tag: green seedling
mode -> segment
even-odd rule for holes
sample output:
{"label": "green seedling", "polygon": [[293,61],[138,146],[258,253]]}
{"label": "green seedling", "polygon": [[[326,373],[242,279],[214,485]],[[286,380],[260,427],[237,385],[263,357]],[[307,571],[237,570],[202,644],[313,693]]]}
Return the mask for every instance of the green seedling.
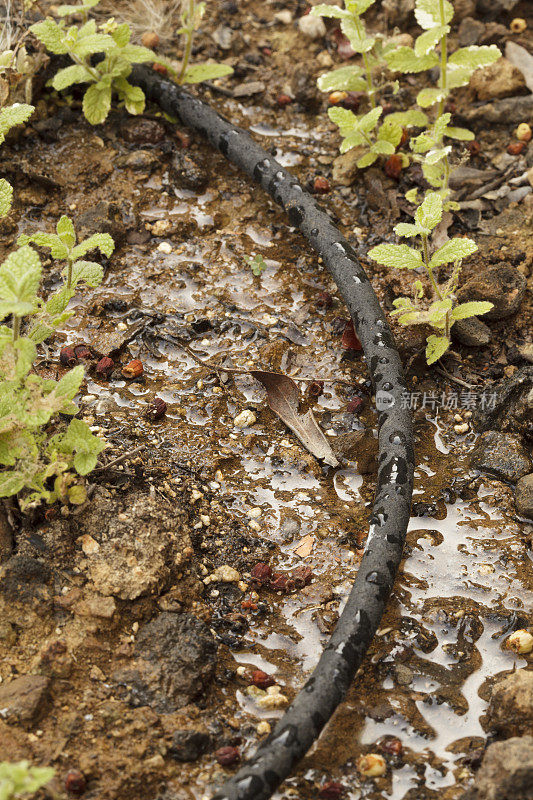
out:
{"label": "green seedling", "polygon": [[[392,313],[398,315],[399,322],[404,325],[417,324],[427,324],[437,332],[427,337],[426,357],[428,364],[432,364],[444,355],[451,343],[450,336],[451,327],[459,320],[487,313],[493,306],[491,302],[478,301],[456,304],[454,294],[457,288],[461,261],[478,249],[474,241],[467,238],[450,239],[430,256],[430,235],[442,219],[443,209],[442,195],[437,192],[429,192],[415,214],[415,223],[401,223],[395,226],[394,231],[399,237],[418,238],[420,245],[418,249],[404,244],[382,244],[371,249],[368,255],[379,263],[396,269],[424,270],[429,279],[434,296],[428,308],[421,306],[424,296],[424,288],[420,280],[415,280],[415,299],[399,298],[394,301],[395,309]],[[439,267],[450,263],[454,264],[451,275],[445,285],[439,285],[434,273]]]}
{"label": "green seedling", "polygon": [[[42,267],[38,254],[26,244],[8,256],[0,267],[0,321],[11,316],[11,328],[3,323],[0,328],[0,498],[20,494],[19,501],[22,510],[44,500],[51,503],[58,499],[76,504],[83,503],[86,497],[84,484],[75,475],[84,476],[95,467],[98,454],[104,449],[106,443],[92,434],[87,424],[75,418],[67,425],[59,419],[60,413],[74,417],[79,411],[73,400],[83,380],[83,366],[78,366],[68,372],[58,381],[43,378],[32,370],[37,356],[36,344],[44,339],[71,314],[64,311],[68,301],[60,291],[45,304],[38,294],[42,276]],[[46,321],[31,324],[31,318],[44,316]]]}
{"label": "green seedling", "polygon": [[184,50],[181,64],[176,76],[178,84],[194,84],[228,75],[233,73],[233,69],[228,65],[213,63],[202,63],[189,66],[194,36],[205,13],[206,7],[205,1],[198,3],[194,0],[184,0],[182,8],[181,21],[181,26],[177,33],[184,37]]}
{"label": "green seedling", "polygon": [[0,762],[0,800],[13,800],[36,792],[43,787],[53,778],[55,771],[53,768],[45,767],[38,767],[30,766],[29,762],[25,760],[17,763]]}
{"label": "green seedling", "polygon": [[[423,111],[415,110],[391,114],[380,124],[383,108],[377,104],[377,95],[389,84],[379,85],[375,82],[375,72],[385,69],[387,54],[396,45],[388,43],[384,45],[381,38],[367,34],[362,15],[376,0],[345,0],[343,8],[327,5],[317,5],[309,12],[316,16],[339,19],[342,32],[347,37],[354,52],[361,55],[362,65],[349,65],[324,74],[318,79],[317,86],[323,91],[362,91],[367,94],[371,110],[365,114],[357,115],[348,109],[333,107],[328,110],[329,117],[339,128],[343,140],[340,147],[341,154],[357,146],[366,150],[356,163],[360,169],[369,166],[381,156],[391,156],[402,139],[402,127],[426,125],[427,117]],[[395,81],[391,86],[396,92],[399,85]]]}
{"label": "green seedling", "polygon": [[267,267],[262,255],[258,254],[253,257],[247,256],[245,257],[245,261],[250,267],[252,272],[255,277],[260,277],[263,271],[265,271]]}
{"label": "green seedling", "polygon": [[[0,145],[4,142],[7,134],[12,128],[27,121],[33,112],[35,108],[28,104],[15,104],[0,109]],[[4,179],[0,179],[0,217],[5,217],[11,209],[13,193],[13,189],[10,183]],[[2,57],[0,58],[1,63]]]}

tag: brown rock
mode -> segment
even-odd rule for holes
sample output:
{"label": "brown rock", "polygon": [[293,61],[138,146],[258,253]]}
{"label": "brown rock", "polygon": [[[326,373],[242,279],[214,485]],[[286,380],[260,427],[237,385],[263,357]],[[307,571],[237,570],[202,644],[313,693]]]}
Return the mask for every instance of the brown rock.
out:
{"label": "brown rock", "polygon": [[479,100],[487,100],[511,96],[524,89],[526,85],[523,75],[520,70],[505,58],[498,59],[498,61],[491,65],[475,71],[470,80],[470,86],[476,93]]}
{"label": "brown rock", "polygon": [[520,439],[514,435],[493,430],[482,433],[472,451],[470,458],[473,467],[508,482],[515,483],[522,477],[532,471],[533,464],[528,452],[523,446]]}
{"label": "brown rock", "polygon": [[469,791],[463,798],[471,800],[533,800],[533,736],[525,736],[521,738],[512,738],[505,741],[492,744],[487,748],[482,764],[477,774],[473,790]]}
{"label": "brown rock", "polygon": [[50,679],[41,675],[23,675],[0,687],[0,708],[5,719],[13,718],[19,721],[28,721],[37,717],[45,702]]}
{"label": "brown rock", "polygon": [[517,269],[504,262],[501,262],[475,275],[457,291],[457,298],[460,303],[475,300],[484,300],[493,303],[493,308],[487,313],[483,315],[485,320],[499,320],[508,317],[517,312],[524,297],[526,289],[526,279]]}
{"label": "brown rock", "polygon": [[507,675],[496,682],[493,688],[487,713],[487,725],[490,730],[508,737],[523,734],[533,734],[533,672],[525,669],[520,669],[515,672]]}
{"label": "brown rock", "polygon": [[357,162],[364,152],[364,148],[360,147],[356,147],[336,157],[333,163],[333,173],[332,171],[333,183],[345,186],[350,186],[353,182],[358,172]]}

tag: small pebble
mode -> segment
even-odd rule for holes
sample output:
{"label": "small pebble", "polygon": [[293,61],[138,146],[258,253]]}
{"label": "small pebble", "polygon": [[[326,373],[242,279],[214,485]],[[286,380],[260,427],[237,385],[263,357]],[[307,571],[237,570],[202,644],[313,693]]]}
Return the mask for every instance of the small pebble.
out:
{"label": "small pebble", "polygon": [[257,419],[255,413],[249,409],[245,409],[237,415],[234,419],[234,425],[239,428],[245,428],[254,425]]}
{"label": "small pebble", "polygon": [[514,632],[507,638],[506,643],[507,647],[517,654],[522,655],[530,653],[533,651],[533,635],[526,630],[522,629]]}
{"label": "small pebble", "polygon": [[513,34],[519,34],[525,31],[527,27],[527,23],[525,19],[521,18],[514,18],[510,24],[510,29]]}
{"label": "small pebble", "polygon": [[166,242],[162,242],[158,245],[157,249],[161,252],[165,254],[170,254],[172,251],[172,247],[170,243]]}
{"label": "small pebble", "polygon": [[371,753],[360,757],[357,761],[357,768],[360,774],[366,777],[378,777],[383,776],[386,772],[386,762],[382,755]]}
{"label": "small pebble", "polygon": [[309,39],[314,40],[324,37],[326,34],[326,28],[324,22],[321,17],[316,17],[308,14],[301,17],[298,21],[298,27],[301,33]]}
{"label": "small pebble", "polygon": [[455,425],[454,428],[455,433],[460,435],[465,434],[468,432],[469,428],[469,424],[465,422],[465,423]]}

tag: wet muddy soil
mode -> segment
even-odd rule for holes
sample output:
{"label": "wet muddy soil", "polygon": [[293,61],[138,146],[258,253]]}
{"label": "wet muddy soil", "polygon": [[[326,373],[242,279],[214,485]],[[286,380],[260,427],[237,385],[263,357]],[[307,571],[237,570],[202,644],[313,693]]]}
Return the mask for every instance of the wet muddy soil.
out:
{"label": "wet muddy soil", "polygon": [[[83,418],[108,442],[85,504],[74,511],[56,506],[23,519],[7,504],[0,532],[0,757],[55,766],[54,797],[64,797],[68,770],[82,772],[84,798],[178,800],[207,797],[269,731],[313,668],[346,600],[365,542],[374,484],[376,420],[367,367],[360,351],[342,346],[347,312],[330,277],[279,208],[198,137],[187,138],[153,108],[137,120],[114,111],[105,125],[93,129],[82,120],[76,95],[71,104],[45,93],[25,134],[2,151],[2,169],[16,181],[17,206],[7,222],[2,220],[2,258],[22,231],[51,230],[61,213],[73,215],[82,234],[108,230],[118,243],[101,286],[74,299],[75,315],[42,353],[39,369],[61,374],[59,351],[63,343],[86,343],[92,350],[80,403]],[[518,313],[490,323],[490,343],[472,348],[456,342],[441,372],[425,367],[421,334],[394,328],[407,372],[416,430],[417,464],[413,511],[404,560],[387,613],[352,690],[319,741],[275,797],[315,798],[326,781],[340,782],[348,798],[458,799],[471,784],[486,743],[502,736],[493,726],[488,704],[496,678],[531,665],[531,656],[517,656],[503,646],[510,632],[532,625],[533,582],[531,547],[532,524],[516,510],[513,480],[477,467],[470,454],[478,436],[473,424],[502,383],[531,369],[523,354],[531,343],[532,193],[507,201],[508,194],[469,199],[479,186],[464,184],[463,207],[449,231],[474,236],[481,250],[464,266],[464,281],[503,261],[519,271],[527,284]],[[410,286],[411,277],[375,266],[365,256],[407,212],[403,194],[417,179],[414,167],[396,181],[376,166],[345,185],[338,180],[337,137],[325,114],[326,101],[314,88],[314,75],[339,60],[334,32],[314,42],[274,17],[283,8],[297,18],[305,9],[297,4],[213,3],[214,12],[199,39],[199,54],[225,59],[236,68],[235,77],[198,93],[243,127],[308,187],[319,174],[331,183],[320,200],[358,252],[386,309]],[[249,375],[232,375],[231,367],[271,369],[301,379],[302,407],[311,409],[342,462],[336,469],[318,463],[266,405],[264,389]],[[532,168],[531,144],[520,156],[505,156],[517,118],[491,126],[470,120],[481,149],[468,164],[481,171],[504,169],[506,182]],[[514,418],[514,399],[489,429],[507,430],[531,452],[531,422]],[[364,778],[355,764],[364,753],[383,753],[388,765],[383,777]],[[107,380],[95,374],[97,356],[111,356],[116,368]],[[145,370],[135,381],[123,378],[120,366],[139,358]],[[468,88],[457,93],[458,118],[472,109]],[[267,267],[255,278],[246,258],[261,254]],[[46,288],[58,281],[57,267],[48,261]],[[166,415],[154,420],[153,400],[166,402]],[[261,580],[266,564],[280,574],[275,582]],[[309,380],[325,381],[321,394],[309,393]],[[234,422],[246,410],[252,412],[245,428]],[[508,27],[512,15],[502,13],[494,24]],[[284,92],[294,100],[282,108],[275,99]],[[511,13],[526,17],[525,3]],[[493,32],[501,45],[509,33]],[[383,15],[372,24],[384,31]],[[177,52],[170,36],[165,51]]]}

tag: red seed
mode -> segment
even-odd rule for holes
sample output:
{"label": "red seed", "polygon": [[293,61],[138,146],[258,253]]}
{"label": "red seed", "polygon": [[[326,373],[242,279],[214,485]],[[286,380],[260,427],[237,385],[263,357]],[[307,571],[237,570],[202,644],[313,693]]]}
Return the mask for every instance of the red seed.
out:
{"label": "red seed", "polygon": [[473,140],[468,142],[466,146],[471,155],[474,156],[478,155],[480,153],[481,147],[478,141],[477,140]]}
{"label": "red seed", "polygon": [[314,181],[313,188],[313,192],[316,194],[326,194],[330,192],[330,183],[325,177],[321,176],[317,176]]}
{"label": "red seed", "polygon": [[115,367],[115,365],[111,358],[104,356],[97,364],[96,368],[96,372],[97,376],[104,377],[109,377],[113,371]]}
{"label": "red seed", "polygon": [[141,42],[143,46],[148,48],[153,49],[158,47],[160,41],[159,36],[156,32],[152,31],[148,31],[143,33],[141,38]]}
{"label": "red seed", "polygon": [[286,591],[288,587],[288,577],[280,573],[274,573],[270,582],[270,588],[274,591]]}
{"label": "red seed", "polygon": [[363,96],[364,96],[364,92],[347,92],[347,95],[341,103],[342,107],[348,110],[354,111],[354,112],[358,110]]}
{"label": "red seed", "polygon": [[343,101],[347,99],[348,95],[346,91],[337,90],[332,92],[328,97],[328,105],[338,105],[343,103]]}
{"label": "red seed", "polygon": [[250,610],[254,611],[258,608],[257,604],[253,602],[250,600],[246,600],[241,602],[241,608],[244,610]]}
{"label": "red seed", "polygon": [[306,566],[301,566],[293,570],[290,574],[290,578],[296,588],[303,588],[311,583],[314,576],[312,569]]}
{"label": "red seed", "polygon": [[128,379],[133,379],[138,377],[143,374],[144,370],[142,362],[138,359],[134,359],[124,366],[121,372],[124,377]]}
{"label": "red seed", "polygon": [[402,158],[399,154],[395,153],[389,157],[386,161],[384,165],[384,171],[387,176],[397,180],[399,179],[402,169]]}
{"label": "red seed", "polygon": [[324,386],[324,381],[314,381],[309,384],[308,389],[308,394],[312,397],[318,397],[322,394]]}
{"label": "red seed", "polygon": [[403,745],[400,739],[394,737],[392,738],[388,738],[383,741],[379,743],[379,748],[383,753],[395,756],[401,756],[403,751]]}
{"label": "red seed", "polygon": [[358,351],[362,349],[361,343],[355,332],[353,321],[350,319],[346,324],[344,330],[341,342],[342,346],[346,349],[352,349]]}
{"label": "red seed", "polygon": [[402,135],[398,146],[401,147],[406,144],[410,137],[407,129],[403,127],[402,131]]}
{"label": "red seed", "polygon": [[162,418],[166,413],[167,409],[167,405],[165,401],[160,398],[156,397],[148,407],[146,414],[147,417],[153,421],[156,421]]}
{"label": "red seed", "polygon": [[365,401],[360,396],[356,396],[351,398],[347,405],[347,409],[348,413],[357,414],[361,412],[365,405]]}
{"label": "red seed", "polygon": [[168,71],[166,67],[162,64],[158,63],[154,63],[152,66],[153,70],[165,76],[167,75]]}
{"label": "red seed", "polygon": [[252,582],[260,585],[264,585],[268,583],[271,579],[273,574],[272,569],[267,563],[260,562],[252,568],[251,573]]}
{"label": "red seed", "polygon": [[77,770],[69,770],[65,779],[65,789],[69,794],[80,795],[85,791],[86,785],[86,780],[83,774]]}
{"label": "red seed", "polygon": [[325,291],[319,291],[317,294],[316,307],[322,309],[326,309],[330,308],[333,304],[333,300],[332,295]]}
{"label": "red seed", "polygon": [[60,362],[62,365],[72,367],[77,363],[77,357],[74,348],[70,346],[66,346],[60,349]]}
{"label": "red seed", "polygon": [[218,749],[215,753],[215,757],[218,763],[222,766],[230,766],[240,761],[240,753],[237,747],[230,746],[226,746]]}
{"label": "red seed", "polygon": [[79,344],[74,349],[75,354],[78,359],[92,359],[93,355],[89,349],[85,344]]}
{"label": "red seed", "polygon": [[279,94],[276,101],[279,107],[283,108],[287,106],[293,102],[291,97],[289,95],[285,94]]}
{"label": "red seed", "polygon": [[191,138],[188,133],[179,130],[175,130],[174,134],[181,148],[186,148],[190,147],[191,142]]}
{"label": "red seed", "polygon": [[333,781],[328,781],[322,785],[319,791],[319,797],[325,800],[336,800],[343,794],[345,789],[344,785],[339,782]]}
{"label": "red seed", "polygon": [[271,686],[275,684],[274,678],[270,675],[261,670],[255,670],[251,676],[251,683],[257,687],[261,689],[266,689]]}
{"label": "red seed", "polygon": [[511,142],[507,148],[507,152],[512,155],[518,155],[522,153],[526,146],[526,143],[522,141],[518,142]]}

